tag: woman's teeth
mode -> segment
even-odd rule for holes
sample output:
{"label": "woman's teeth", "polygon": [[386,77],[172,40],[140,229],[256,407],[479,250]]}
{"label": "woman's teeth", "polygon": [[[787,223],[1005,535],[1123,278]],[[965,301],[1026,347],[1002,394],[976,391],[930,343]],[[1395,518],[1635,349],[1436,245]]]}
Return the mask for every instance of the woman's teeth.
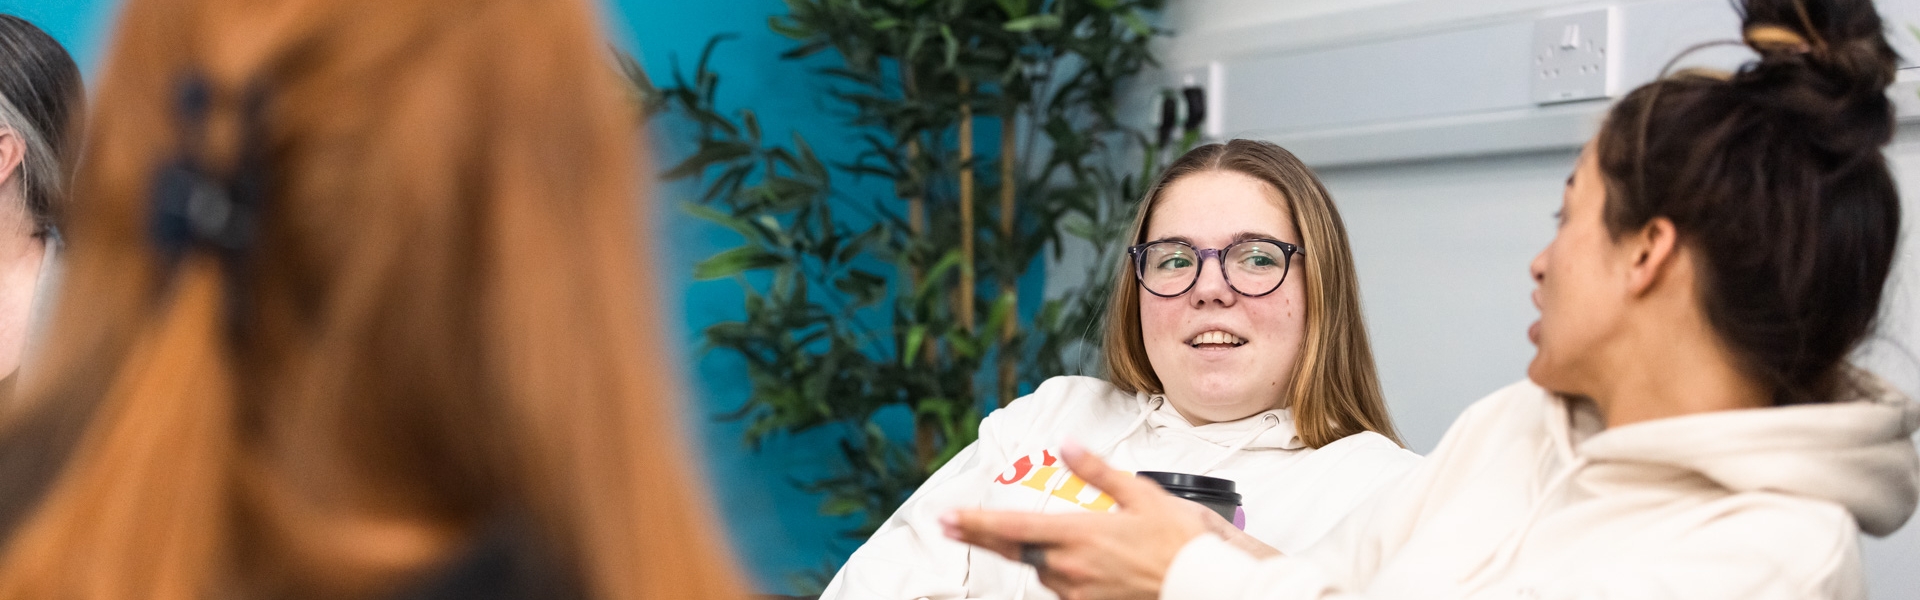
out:
{"label": "woman's teeth", "polygon": [[1193,347],[1198,347],[1204,345],[1226,345],[1236,347],[1246,344],[1246,340],[1222,331],[1209,331],[1194,337],[1188,344]]}

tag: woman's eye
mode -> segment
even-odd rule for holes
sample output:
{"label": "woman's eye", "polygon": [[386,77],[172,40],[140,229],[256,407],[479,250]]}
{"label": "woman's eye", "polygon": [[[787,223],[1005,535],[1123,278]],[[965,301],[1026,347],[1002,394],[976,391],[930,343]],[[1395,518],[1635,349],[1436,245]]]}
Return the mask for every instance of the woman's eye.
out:
{"label": "woman's eye", "polygon": [[1270,256],[1262,254],[1255,254],[1242,259],[1242,264],[1246,266],[1259,268],[1276,266],[1278,263]]}
{"label": "woman's eye", "polygon": [[1179,256],[1174,256],[1162,260],[1157,266],[1157,268],[1164,269],[1177,269],[1190,267],[1193,263],[1185,257]]}

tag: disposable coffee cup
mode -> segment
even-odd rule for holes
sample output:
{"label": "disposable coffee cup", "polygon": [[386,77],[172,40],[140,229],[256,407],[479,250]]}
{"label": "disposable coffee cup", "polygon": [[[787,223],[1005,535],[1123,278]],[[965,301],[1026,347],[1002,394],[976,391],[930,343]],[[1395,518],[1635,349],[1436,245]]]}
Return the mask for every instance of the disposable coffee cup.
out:
{"label": "disposable coffee cup", "polygon": [[1137,474],[1151,479],[1172,495],[1198,503],[1208,508],[1234,524],[1238,528],[1244,529],[1244,513],[1240,510],[1242,496],[1236,492],[1236,483],[1231,480],[1207,476],[1168,472],[1142,471]]}

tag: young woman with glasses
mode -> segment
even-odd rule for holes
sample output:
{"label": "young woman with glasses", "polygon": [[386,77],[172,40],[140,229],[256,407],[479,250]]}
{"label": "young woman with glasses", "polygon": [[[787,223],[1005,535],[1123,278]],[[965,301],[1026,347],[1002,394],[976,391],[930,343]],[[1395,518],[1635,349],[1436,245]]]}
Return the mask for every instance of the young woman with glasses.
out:
{"label": "young woman with glasses", "polygon": [[1583,153],[1562,195],[1556,237],[1531,264],[1541,318],[1527,334],[1539,348],[1523,381],[1489,395],[1461,416],[1426,462],[1307,551],[1247,552],[1180,510],[1176,500],[1083,454],[1064,457],[1078,474],[1113,494],[1124,509],[1115,514],[1062,517],[976,512],[952,516],[954,534],[1008,556],[1045,556],[1044,582],[1073,598],[1337,599],[1863,599],[1860,534],[1889,535],[1910,518],[1920,497],[1920,462],[1912,436],[1920,424],[1920,405],[1847,360],[1876,323],[1900,228],[1900,199],[1882,151],[1895,129],[1886,87],[1894,80],[1896,57],[1870,0],[1745,0],[1743,38],[1759,58],[1732,73],[1687,70],[1638,88],[1619,101]]}
{"label": "young woman with glasses", "polygon": [[1184,502],[1180,506],[1211,527],[1289,551],[1308,547],[1378,488],[1411,468],[1420,459],[1400,446],[1383,404],[1359,303],[1353,264],[1339,214],[1316,177],[1289,152],[1270,143],[1239,140],[1197,148],[1170,165],[1140,205],[1110,307],[1104,349],[1107,378],[1058,377],[982,421],[978,440],[941,468],[854,554],[823,595],[824,599],[980,598],[1052,598],[1029,566],[942,536],[941,514],[963,508],[1073,514],[1110,511],[1115,500],[1065,470],[1059,459],[1064,448],[1083,443],[1122,469],[1178,473],[1234,481],[1241,507],[1238,513]]}

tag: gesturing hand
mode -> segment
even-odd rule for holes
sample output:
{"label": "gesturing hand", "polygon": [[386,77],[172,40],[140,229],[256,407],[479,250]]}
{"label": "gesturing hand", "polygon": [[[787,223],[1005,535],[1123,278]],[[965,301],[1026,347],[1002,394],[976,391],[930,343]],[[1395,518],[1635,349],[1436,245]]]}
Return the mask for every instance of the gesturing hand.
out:
{"label": "gesturing hand", "polygon": [[1067,600],[1157,598],[1166,571],[1180,549],[1197,536],[1216,531],[1226,521],[1201,505],[1169,495],[1154,482],[1113,469],[1076,444],[1062,448],[1062,458],[1073,473],[1115,499],[1119,508],[1113,512],[1059,515],[970,510],[953,512],[941,517],[947,536],[994,552],[1013,560],[1022,560],[1023,546],[1031,546],[1027,562],[1040,562],[1038,572],[1041,582]]}

